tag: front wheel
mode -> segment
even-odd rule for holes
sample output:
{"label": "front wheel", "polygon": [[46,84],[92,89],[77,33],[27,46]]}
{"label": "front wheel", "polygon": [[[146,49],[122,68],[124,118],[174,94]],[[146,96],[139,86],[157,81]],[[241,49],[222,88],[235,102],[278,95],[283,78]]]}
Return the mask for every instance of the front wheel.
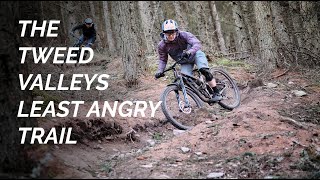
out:
{"label": "front wheel", "polygon": [[226,71],[222,69],[214,68],[209,69],[216,80],[217,86],[223,98],[222,100],[217,103],[225,109],[232,110],[240,105],[240,94],[238,86],[237,87],[236,83]]}
{"label": "front wheel", "polygon": [[187,130],[200,123],[199,121],[200,121],[195,112],[200,108],[202,107],[202,102],[193,92],[188,89],[186,89],[187,98],[190,104],[187,108],[184,96],[180,88],[176,85],[169,85],[164,91],[161,96],[162,105],[161,103],[162,110],[164,114],[171,124],[175,126],[177,128],[183,130]]}

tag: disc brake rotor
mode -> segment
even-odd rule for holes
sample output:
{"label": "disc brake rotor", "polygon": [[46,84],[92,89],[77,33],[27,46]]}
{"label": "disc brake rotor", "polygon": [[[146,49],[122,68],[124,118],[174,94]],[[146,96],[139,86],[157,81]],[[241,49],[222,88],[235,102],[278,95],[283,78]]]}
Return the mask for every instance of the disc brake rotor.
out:
{"label": "disc brake rotor", "polygon": [[184,113],[188,114],[191,113],[192,108],[190,107],[185,107],[185,102],[181,101],[180,100],[179,106],[180,110]]}

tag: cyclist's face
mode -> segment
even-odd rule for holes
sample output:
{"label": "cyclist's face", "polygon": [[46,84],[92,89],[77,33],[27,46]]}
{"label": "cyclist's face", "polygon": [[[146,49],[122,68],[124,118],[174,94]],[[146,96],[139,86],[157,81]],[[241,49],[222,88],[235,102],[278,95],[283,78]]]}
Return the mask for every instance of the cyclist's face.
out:
{"label": "cyclist's face", "polygon": [[92,22],[91,24],[86,24],[88,23],[85,24],[87,28],[90,28],[92,26]]}
{"label": "cyclist's face", "polygon": [[176,37],[176,33],[177,35],[176,31],[172,31],[170,32],[166,32],[164,33],[168,41],[173,41]]}

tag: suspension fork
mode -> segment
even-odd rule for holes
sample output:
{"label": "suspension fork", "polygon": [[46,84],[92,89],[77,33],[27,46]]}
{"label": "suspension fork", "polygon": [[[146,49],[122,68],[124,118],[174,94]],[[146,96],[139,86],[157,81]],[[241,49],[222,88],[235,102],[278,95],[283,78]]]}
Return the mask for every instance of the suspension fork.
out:
{"label": "suspension fork", "polygon": [[180,80],[179,85],[181,88],[184,98],[185,104],[184,103],[184,108],[189,108],[190,107],[190,103],[187,96],[186,88],[183,81],[183,77],[181,76],[180,75]]}

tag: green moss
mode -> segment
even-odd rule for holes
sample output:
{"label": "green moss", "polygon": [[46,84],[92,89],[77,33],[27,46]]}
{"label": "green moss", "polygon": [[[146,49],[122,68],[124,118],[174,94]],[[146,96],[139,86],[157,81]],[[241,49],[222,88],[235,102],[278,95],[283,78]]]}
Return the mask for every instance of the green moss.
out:
{"label": "green moss", "polygon": [[230,60],[226,58],[222,57],[223,58],[219,58],[216,62],[217,65],[225,66],[230,67],[244,67],[249,65],[242,61],[236,61]]}
{"label": "green moss", "polygon": [[159,133],[155,132],[152,137],[153,139],[157,140],[161,140],[163,136],[162,133]]}
{"label": "green moss", "polygon": [[107,161],[101,166],[101,170],[105,172],[110,173],[112,170],[113,172],[113,163],[109,161]]}

